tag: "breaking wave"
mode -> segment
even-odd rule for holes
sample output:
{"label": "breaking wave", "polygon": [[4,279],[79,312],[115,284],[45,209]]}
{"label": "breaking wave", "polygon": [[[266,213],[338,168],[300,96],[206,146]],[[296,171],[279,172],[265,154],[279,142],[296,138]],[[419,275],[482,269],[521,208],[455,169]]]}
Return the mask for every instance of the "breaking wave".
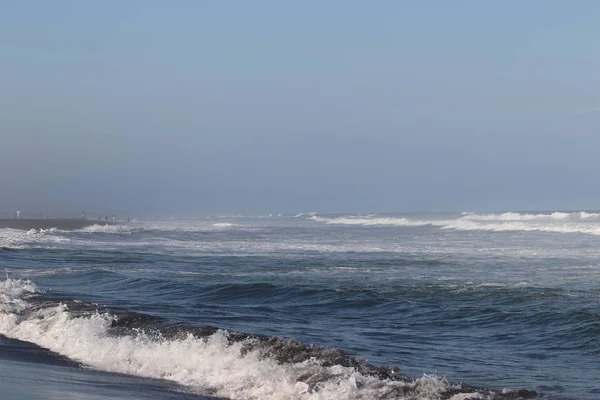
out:
{"label": "breaking wave", "polygon": [[29,248],[33,246],[48,245],[56,244],[70,241],[70,239],[56,234],[59,231],[55,228],[45,230],[44,229],[38,230],[32,229],[28,231],[13,229],[0,229],[0,248],[7,249],[22,249]]}
{"label": "breaking wave", "polygon": [[425,226],[434,224],[434,221],[426,221],[412,220],[405,218],[383,217],[367,217],[356,216],[358,217],[349,216],[330,218],[318,216],[313,216],[307,219],[319,222],[323,222],[329,224],[356,225],[371,226],[382,226],[386,225],[391,226]]}
{"label": "breaking wave", "polygon": [[407,217],[386,217],[374,215],[364,215],[333,217],[313,216],[307,219],[320,223],[331,224],[382,227],[388,226],[403,227],[417,227],[430,226],[445,230],[470,231],[476,230],[501,232],[506,231],[513,231],[563,233],[580,233],[594,235],[600,235],[600,213],[589,213],[584,211],[571,213],[560,212],[533,214],[509,212],[498,214],[480,214],[463,212],[458,218],[439,220],[434,219],[428,220],[411,219]]}
{"label": "breaking wave", "polygon": [[172,222],[168,221],[162,221],[160,222],[144,222],[133,225],[93,225],[80,229],[74,232],[87,233],[127,234],[149,231],[176,232],[207,232],[217,230],[250,228],[244,225],[228,222],[219,222],[215,223],[199,222],[176,221]]}
{"label": "breaking wave", "polygon": [[104,225],[96,224],[94,225],[88,226],[78,230],[75,232],[98,233],[121,234],[130,234],[144,229],[129,225]]}
{"label": "breaking wave", "polygon": [[501,232],[504,231],[544,232],[555,233],[580,233],[594,235],[600,235],[600,225],[570,224],[549,224],[521,222],[499,222],[483,223],[475,221],[463,220],[456,220],[458,221],[449,222],[439,225],[441,229],[448,229],[464,231],[474,231],[472,230]]}
{"label": "breaking wave", "polygon": [[600,219],[600,213],[590,213],[582,211],[580,212],[558,212],[534,214],[510,212],[495,214],[494,213],[488,214],[464,213],[462,219],[482,221],[529,221],[538,220],[542,221],[547,220],[551,221],[554,220],[560,221],[571,220],[587,220]]}
{"label": "breaking wave", "polygon": [[83,302],[65,300],[61,302],[44,299],[35,284],[28,280],[8,280],[0,282],[0,335],[33,343],[93,368],[106,371],[174,381],[195,393],[237,399],[307,400],[439,399],[463,400],[468,399],[513,399],[538,396],[534,391],[497,391],[450,383],[443,378],[427,375],[415,380],[401,376],[396,368],[377,367],[334,348],[329,349],[275,337],[259,337],[236,332],[230,332],[210,326],[187,327],[145,314],[111,312]]}
{"label": "breaking wave", "polygon": [[243,225],[227,222],[222,222],[220,223],[216,223],[212,224],[212,227],[218,229],[227,229],[243,227]]}

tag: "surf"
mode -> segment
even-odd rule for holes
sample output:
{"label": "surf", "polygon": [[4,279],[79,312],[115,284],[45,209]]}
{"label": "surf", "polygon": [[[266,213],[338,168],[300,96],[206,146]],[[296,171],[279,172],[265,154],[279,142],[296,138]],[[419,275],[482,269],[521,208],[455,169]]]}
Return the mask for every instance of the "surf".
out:
{"label": "surf", "polygon": [[402,376],[396,368],[375,366],[335,348],[330,349],[276,337],[262,337],[210,327],[188,327],[149,315],[133,313],[120,313],[98,307],[94,304],[76,301],[52,301],[45,298],[33,281],[8,279],[0,282],[0,334],[9,338],[32,343],[80,363],[84,366],[108,372],[172,381],[197,394],[248,400],[253,399],[279,400],[296,399],[310,400],[424,399],[447,399],[454,400],[482,398],[495,399],[536,396],[535,392],[524,391],[508,392],[497,391],[449,382],[442,377],[427,375],[414,379]]}

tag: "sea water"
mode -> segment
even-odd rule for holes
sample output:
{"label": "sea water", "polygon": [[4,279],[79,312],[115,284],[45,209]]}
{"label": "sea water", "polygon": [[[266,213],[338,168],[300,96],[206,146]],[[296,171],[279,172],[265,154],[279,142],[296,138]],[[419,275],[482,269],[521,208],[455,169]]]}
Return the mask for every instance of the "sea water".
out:
{"label": "sea water", "polygon": [[207,216],[192,218],[147,218],[116,226],[93,226],[76,231],[0,229],[0,271],[6,271],[0,283],[0,398],[15,399],[451,399],[455,400],[497,398],[600,399],[600,214],[586,212],[509,213],[409,214],[317,214],[246,216]]}

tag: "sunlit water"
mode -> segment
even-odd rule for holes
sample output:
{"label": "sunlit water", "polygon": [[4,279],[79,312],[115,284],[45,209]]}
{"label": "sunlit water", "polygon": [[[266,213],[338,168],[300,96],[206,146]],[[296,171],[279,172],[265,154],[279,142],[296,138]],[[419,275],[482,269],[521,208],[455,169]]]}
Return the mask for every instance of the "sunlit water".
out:
{"label": "sunlit water", "polygon": [[[600,398],[600,215],[592,213],[545,213],[376,215],[215,216],[182,220],[158,219],[106,227],[96,226],[73,232],[0,230],[0,267],[8,272],[0,284],[0,376],[0,387],[26,399],[32,386],[15,384],[9,363],[55,377],[51,379],[54,392],[77,394],[78,382],[85,382],[87,398],[171,398],[290,399],[493,398],[505,395],[589,399]],[[97,381],[112,382],[124,392],[104,393]]]}

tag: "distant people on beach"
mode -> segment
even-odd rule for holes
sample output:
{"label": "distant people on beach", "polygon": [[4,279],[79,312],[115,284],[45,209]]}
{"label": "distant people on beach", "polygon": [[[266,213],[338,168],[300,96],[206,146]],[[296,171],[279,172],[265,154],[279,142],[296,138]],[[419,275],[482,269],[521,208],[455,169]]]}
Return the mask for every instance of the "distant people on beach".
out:
{"label": "distant people on beach", "polygon": [[86,219],[86,215],[85,212],[82,212],[82,219]]}
{"label": "distant people on beach", "polygon": [[112,219],[113,222],[115,222],[116,218],[116,216],[117,215],[113,214]]}
{"label": "distant people on beach", "polygon": [[18,211],[17,209],[16,214],[16,219],[22,219],[22,215],[19,209]]}

